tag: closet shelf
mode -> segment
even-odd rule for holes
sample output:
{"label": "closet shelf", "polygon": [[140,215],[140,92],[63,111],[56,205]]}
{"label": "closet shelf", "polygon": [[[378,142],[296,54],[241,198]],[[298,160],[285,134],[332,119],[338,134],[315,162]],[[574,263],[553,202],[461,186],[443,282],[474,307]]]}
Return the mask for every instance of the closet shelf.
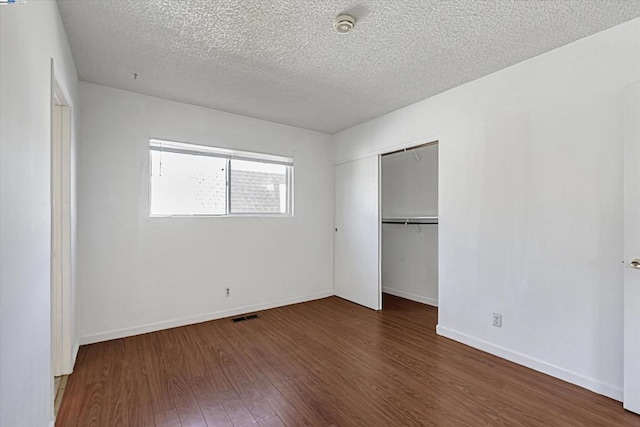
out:
{"label": "closet shelf", "polygon": [[382,224],[438,224],[438,216],[415,216],[411,217],[382,217]]}

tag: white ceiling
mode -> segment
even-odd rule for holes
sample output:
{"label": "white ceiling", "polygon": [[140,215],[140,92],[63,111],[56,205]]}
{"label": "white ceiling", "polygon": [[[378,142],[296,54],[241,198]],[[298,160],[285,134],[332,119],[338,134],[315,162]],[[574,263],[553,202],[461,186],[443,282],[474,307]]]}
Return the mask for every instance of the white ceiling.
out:
{"label": "white ceiling", "polygon": [[[358,2],[333,0],[57,0],[81,80],[329,133],[333,133],[415,102],[625,21],[640,16],[640,1],[630,0],[362,0]],[[339,34],[332,27],[333,18],[341,12],[349,12],[357,18],[355,29],[350,34]]]}

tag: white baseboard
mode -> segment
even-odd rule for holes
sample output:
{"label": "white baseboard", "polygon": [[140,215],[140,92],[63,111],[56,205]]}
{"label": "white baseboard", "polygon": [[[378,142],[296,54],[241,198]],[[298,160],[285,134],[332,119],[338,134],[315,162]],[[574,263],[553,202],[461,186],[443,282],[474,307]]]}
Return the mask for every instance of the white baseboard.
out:
{"label": "white baseboard", "polygon": [[330,290],[300,297],[241,307],[193,316],[148,324],[134,327],[126,328],[82,336],[79,340],[79,344],[83,345],[138,335],[161,330],[209,321],[273,308],[325,298],[334,295],[334,291]]}
{"label": "white baseboard", "polygon": [[72,373],[75,366],[75,364],[80,345],[80,337],[78,337],[74,345],[72,352],[71,368],[71,372],[69,373]]}
{"label": "white baseboard", "polygon": [[75,364],[80,345],[79,340],[79,336],[75,342],[71,349],[71,353],[68,359],[63,362],[60,374],[63,375],[70,375],[73,371]]}
{"label": "white baseboard", "polygon": [[438,300],[432,298],[426,297],[408,292],[392,288],[383,288],[382,292],[421,303],[433,306],[438,307]]}
{"label": "white baseboard", "polygon": [[513,362],[579,386],[622,402],[623,394],[622,388],[568,370],[549,363],[512,350],[488,342],[437,324],[436,329],[437,334]]}

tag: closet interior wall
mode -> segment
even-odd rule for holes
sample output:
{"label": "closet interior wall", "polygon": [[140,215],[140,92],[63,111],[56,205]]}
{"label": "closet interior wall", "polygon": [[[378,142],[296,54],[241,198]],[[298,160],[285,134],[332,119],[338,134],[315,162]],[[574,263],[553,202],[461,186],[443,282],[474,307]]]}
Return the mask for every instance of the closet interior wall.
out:
{"label": "closet interior wall", "polygon": [[382,292],[436,306],[438,302],[438,224],[388,224],[384,220],[390,218],[438,217],[438,145],[434,144],[414,149],[382,156],[381,165],[382,180],[381,193],[382,215]]}

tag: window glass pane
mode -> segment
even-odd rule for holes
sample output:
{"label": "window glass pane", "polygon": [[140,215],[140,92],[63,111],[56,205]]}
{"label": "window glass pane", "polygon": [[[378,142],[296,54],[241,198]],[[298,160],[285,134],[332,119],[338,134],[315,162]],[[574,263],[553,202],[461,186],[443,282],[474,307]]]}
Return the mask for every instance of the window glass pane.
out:
{"label": "window glass pane", "polygon": [[226,214],[226,159],[215,157],[184,154],[151,150],[151,214],[157,215]]}
{"label": "window glass pane", "polygon": [[289,166],[257,162],[241,160],[231,160],[231,204],[230,208],[232,213],[288,213],[288,204],[287,173]]}

